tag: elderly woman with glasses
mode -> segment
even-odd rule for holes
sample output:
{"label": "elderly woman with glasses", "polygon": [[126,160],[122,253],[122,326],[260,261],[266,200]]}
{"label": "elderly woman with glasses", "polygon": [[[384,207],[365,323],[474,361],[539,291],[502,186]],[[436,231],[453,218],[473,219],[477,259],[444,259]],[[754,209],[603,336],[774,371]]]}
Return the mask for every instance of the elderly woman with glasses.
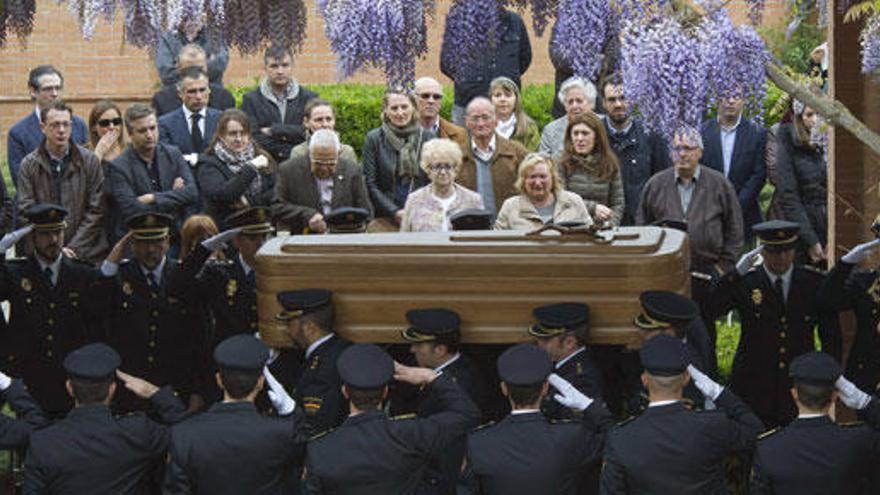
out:
{"label": "elderly woman with glasses", "polygon": [[451,231],[449,219],[451,215],[458,211],[475,208],[482,209],[483,205],[479,194],[455,183],[455,179],[462,164],[462,150],[454,141],[444,138],[429,141],[423,146],[420,167],[428,176],[430,184],[415,191],[408,196],[404,210],[400,231]]}
{"label": "elderly woman with glasses", "polygon": [[593,221],[581,197],[574,193],[564,190],[563,183],[551,158],[544,153],[531,153],[519,164],[518,177],[514,187],[520,194],[505,200],[499,212],[494,229],[505,230],[531,230],[550,223],[577,222],[587,226],[592,225]]}
{"label": "elderly woman with glasses", "polygon": [[91,149],[102,162],[110,162],[120,155],[125,148],[122,113],[114,102],[107,100],[102,100],[97,102],[91,110],[88,119],[89,145]]}

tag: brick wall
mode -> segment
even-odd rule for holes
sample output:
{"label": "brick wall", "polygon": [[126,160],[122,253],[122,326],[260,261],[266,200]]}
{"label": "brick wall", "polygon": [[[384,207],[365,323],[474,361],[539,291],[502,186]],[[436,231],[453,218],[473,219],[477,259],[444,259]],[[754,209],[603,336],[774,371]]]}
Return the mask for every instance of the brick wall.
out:
{"label": "brick wall", "polygon": [[[148,100],[158,84],[156,72],[147,52],[124,44],[121,15],[117,14],[115,22],[110,25],[100,20],[92,41],[83,40],[76,23],[67,11],[67,4],[58,5],[52,0],[38,0],[34,31],[24,46],[12,37],[0,52],[0,136],[0,161],[5,160],[6,136],[10,126],[33,108],[28,98],[26,76],[31,67],[46,63],[56,65],[65,75],[65,96],[80,116],[86,115],[95,100],[108,96],[124,105],[136,100]],[[323,34],[323,20],[316,9],[314,0],[306,0],[309,6],[309,29],[303,52],[295,62],[295,75],[301,81],[308,84],[335,82],[335,59]],[[439,72],[439,50],[445,14],[451,2],[442,0],[438,2],[437,22],[429,27],[430,50],[426,58],[418,63],[417,73],[434,75],[443,80]],[[553,69],[547,54],[549,32],[539,39],[532,32],[533,62],[524,79],[525,83],[553,82]],[[261,56],[244,57],[236,52],[232,56],[224,81],[228,85],[249,84],[261,74]],[[770,22],[783,20],[784,0],[768,0],[766,18]],[[374,71],[351,78],[350,82],[384,83],[381,73]],[[744,20],[744,5],[742,0],[734,0],[729,7],[738,21]]]}

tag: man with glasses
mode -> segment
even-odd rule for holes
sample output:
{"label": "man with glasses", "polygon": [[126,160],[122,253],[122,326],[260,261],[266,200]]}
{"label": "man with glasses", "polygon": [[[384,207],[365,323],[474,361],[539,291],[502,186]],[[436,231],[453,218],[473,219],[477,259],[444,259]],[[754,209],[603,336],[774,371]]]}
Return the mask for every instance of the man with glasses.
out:
{"label": "man with glasses", "polygon": [[429,77],[422,77],[415,82],[414,90],[417,97],[416,102],[422,128],[441,138],[447,138],[453,141],[465,150],[467,143],[467,130],[441,117],[440,112],[444,96],[442,87],[438,81]]}
{"label": "man with glasses", "polygon": [[180,71],[180,78],[177,84],[178,92],[182,105],[175,111],[159,117],[160,142],[176,146],[193,167],[197,161],[199,153],[203,152],[213,137],[221,112],[216,109],[208,107],[210,90],[207,76],[200,67],[189,67]]}
{"label": "man with glasses", "polygon": [[18,216],[22,217],[25,211],[33,205],[41,203],[52,203],[66,208],[68,212],[64,231],[66,242],[63,249],[67,257],[76,258],[94,264],[101,260],[108,249],[103,227],[103,195],[104,175],[100,159],[91,150],[70,141],[73,127],[73,110],[61,101],[54,101],[41,110],[41,125],[45,138],[38,148],[26,156],[21,162],[17,202]]}
{"label": "man with glasses", "polygon": [[[26,155],[37,149],[44,136],[40,124],[40,111],[51,103],[62,99],[63,91],[63,76],[57,69],[50,65],[40,65],[30,71],[28,81],[31,100],[35,102],[36,106],[35,110],[11,127],[8,134],[7,155],[9,169],[13,182],[16,186],[21,162]],[[81,118],[74,116],[71,136],[74,143],[84,145],[88,139],[88,133],[86,124]]]}
{"label": "man with glasses", "polygon": [[343,207],[361,208],[372,212],[363,174],[360,167],[355,162],[340,156],[340,144],[338,136],[334,131],[327,129],[319,129],[309,138],[309,156],[292,158],[280,166],[275,196],[272,206],[273,216],[277,222],[288,226],[292,234],[313,233],[326,233],[328,229],[326,217],[332,210]]}

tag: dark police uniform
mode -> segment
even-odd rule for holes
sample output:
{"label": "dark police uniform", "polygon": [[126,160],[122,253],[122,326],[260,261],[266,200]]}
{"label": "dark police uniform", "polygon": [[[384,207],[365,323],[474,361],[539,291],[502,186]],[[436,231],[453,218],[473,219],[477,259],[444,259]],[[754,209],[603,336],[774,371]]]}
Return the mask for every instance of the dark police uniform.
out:
{"label": "dark police uniform", "polygon": [[[750,493],[757,494],[797,495],[826,494],[844,495],[876,492],[876,486],[872,487],[868,484],[868,477],[875,473],[880,462],[880,423],[876,422],[870,426],[860,423],[844,425],[834,423],[828,415],[796,418],[787,426],[764,435],[759,439],[754,458]],[[832,387],[840,372],[840,367],[830,355],[814,352],[795,359],[791,367],[792,378],[797,382]],[[880,405],[876,398],[872,398],[867,416],[876,420]]]}
{"label": "dark police uniform", "polygon": [[[99,301],[90,296],[100,276],[97,269],[59,254],[58,267],[44,267],[52,271],[57,270],[54,286],[35,252],[25,260],[9,260],[0,264],[0,299],[10,301],[9,329],[3,344],[4,366],[9,374],[22,378],[41,407],[53,417],[61,417],[74,406],[64,386],[65,374],[61,364],[65,355],[86,343],[102,339],[99,312]],[[30,206],[25,213],[36,231],[64,230],[67,210],[57,205],[38,204]]]}
{"label": "dark police uniform", "polygon": [[[304,357],[303,368],[292,395],[296,402],[303,407],[306,417],[314,431],[319,432],[328,430],[341,424],[349,412],[347,404],[341,392],[342,381],[339,376],[336,361],[341,354],[351,343],[333,334],[331,329],[323,329],[330,332],[325,340]],[[283,309],[275,318],[283,321],[288,321],[332,304],[332,292],[322,289],[305,289],[278,293],[277,298]]]}
{"label": "dark police uniform", "polygon": [[[160,386],[169,385],[186,401],[196,389],[196,381],[202,371],[199,366],[204,362],[205,346],[200,318],[188,297],[182,290],[180,264],[166,256],[157,285],[151,283],[145,269],[134,259],[126,260],[119,264],[117,273],[111,277],[102,277],[99,297],[107,307],[106,321],[107,341],[122,357],[121,369],[130,374],[141,377]],[[143,240],[160,239],[167,235],[175,219],[160,213],[145,213],[134,216],[127,222],[134,238]],[[121,411],[145,410],[149,404],[126,390],[119,389],[114,404]]]}
{"label": "dark police uniform", "polygon": [[[599,460],[602,452],[605,433],[611,424],[611,417],[600,399],[596,399],[581,415],[577,421],[566,420],[558,421],[547,419],[540,411],[512,413],[497,424],[481,427],[469,435],[465,471],[465,483],[470,492],[487,495],[566,494],[576,493],[581,481],[582,471]],[[498,360],[498,370],[501,380],[509,385],[520,386],[541,386],[551,371],[550,357],[538,347],[521,343],[505,352]]]}
{"label": "dark police uniform", "polygon": [[32,431],[48,424],[49,420],[25,388],[21,380],[13,380],[7,389],[0,393],[16,416],[14,419],[4,414],[0,416],[0,449],[14,449],[26,447]]}
{"label": "dark police uniform", "polygon": [[[115,495],[148,493],[156,479],[168,446],[169,431],[165,425],[154,422],[141,413],[115,417],[105,404],[88,404],[76,407],[63,419],[51,426],[33,433],[25,463],[24,493],[104,494]],[[99,343],[87,345],[68,354],[63,366],[72,378],[91,380],[111,380],[120,362],[120,356],[108,346]],[[168,388],[163,388],[150,398],[160,417],[169,423],[180,419],[184,412],[183,406]]]}
{"label": "dark police uniform", "polygon": [[[818,325],[823,350],[839,357],[840,339],[836,313],[821,311],[818,293],[825,276],[810,267],[792,264],[790,276],[790,287],[787,298],[783,297],[765,266],[753,267],[742,277],[736,269],[730,271],[717,281],[707,301],[711,313],[717,317],[734,308],[738,310],[742,325],[739,343],[734,360],[731,382],[732,390],[749,405],[768,427],[787,424],[798,413],[790,394],[791,382],[788,368],[795,357],[814,349],[814,326]],[[799,224],[776,220],[755,225],[752,229],[762,242],[765,250],[782,251],[795,249],[798,243]],[[782,284],[782,278],[773,274],[772,278]]]}
{"label": "dark police uniform", "polygon": [[[306,491],[311,494],[331,493],[341,495],[364,494],[417,494],[429,460],[441,454],[449,438],[463,434],[478,422],[479,410],[446,374],[441,374],[428,386],[443,406],[443,410],[427,418],[408,417],[396,419],[388,418],[382,410],[367,411],[347,418],[338,428],[312,439],[307,446]],[[359,389],[381,389],[392,379],[393,363],[390,357],[377,347],[370,344],[356,344],[349,347],[339,358],[339,370],[343,380],[348,386]]]}
{"label": "dark police uniform", "polygon": [[[303,462],[308,432],[302,427],[306,424],[299,410],[284,417],[272,417],[260,415],[252,402],[241,400],[214,404],[206,411],[174,426],[173,430],[164,490],[164,494],[207,494],[211,495],[300,493],[296,482],[285,489],[286,479],[293,478],[297,483]],[[259,374],[269,355],[268,348],[251,335],[236,335],[225,340],[214,350],[214,357],[221,370],[243,370]]]}
{"label": "dark police uniform", "polygon": [[[601,494],[715,494],[726,493],[722,460],[725,456],[736,453],[749,453],[754,446],[756,437],[763,429],[761,422],[731,391],[725,389],[715,401],[718,410],[698,412],[690,411],[680,400],[665,404],[651,406],[640,416],[617,426],[608,434],[601,483]],[[640,350],[641,360],[648,373],[657,376],[673,376],[684,372],[688,363],[687,353],[681,341],[669,335],[662,334],[649,339]]]}

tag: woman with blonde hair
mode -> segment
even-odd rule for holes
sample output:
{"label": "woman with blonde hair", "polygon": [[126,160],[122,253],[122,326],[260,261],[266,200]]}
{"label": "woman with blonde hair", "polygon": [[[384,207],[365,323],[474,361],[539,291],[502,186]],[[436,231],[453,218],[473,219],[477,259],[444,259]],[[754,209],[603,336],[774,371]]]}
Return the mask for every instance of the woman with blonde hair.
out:
{"label": "woman with blonde hair", "polygon": [[512,79],[501,76],[491,81],[488,94],[495,108],[497,122],[496,127],[496,132],[503,137],[521,143],[528,151],[537,151],[540,141],[540,132],[534,120],[526,114],[523,107],[520,89]]}
{"label": "woman with blonde hair", "polygon": [[482,200],[479,194],[454,182],[462,164],[462,150],[454,141],[445,138],[431,140],[423,146],[420,166],[430,179],[430,184],[411,193],[407,198],[400,231],[446,231],[451,230],[449,219],[456,212],[467,209],[483,209]]}
{"label": "woman with blonde hair", "polygon": [[518,169],[518,177],[514,187],[520,194],[505,200],[499,212],[494,229],[505,230],[532,230],[546,224],[569,222],[581,223],[589,227],[593,221],[583,201],[579,195],[565,190],[562,181],[552,160],[543,153],[530,153],[521,163]]}

